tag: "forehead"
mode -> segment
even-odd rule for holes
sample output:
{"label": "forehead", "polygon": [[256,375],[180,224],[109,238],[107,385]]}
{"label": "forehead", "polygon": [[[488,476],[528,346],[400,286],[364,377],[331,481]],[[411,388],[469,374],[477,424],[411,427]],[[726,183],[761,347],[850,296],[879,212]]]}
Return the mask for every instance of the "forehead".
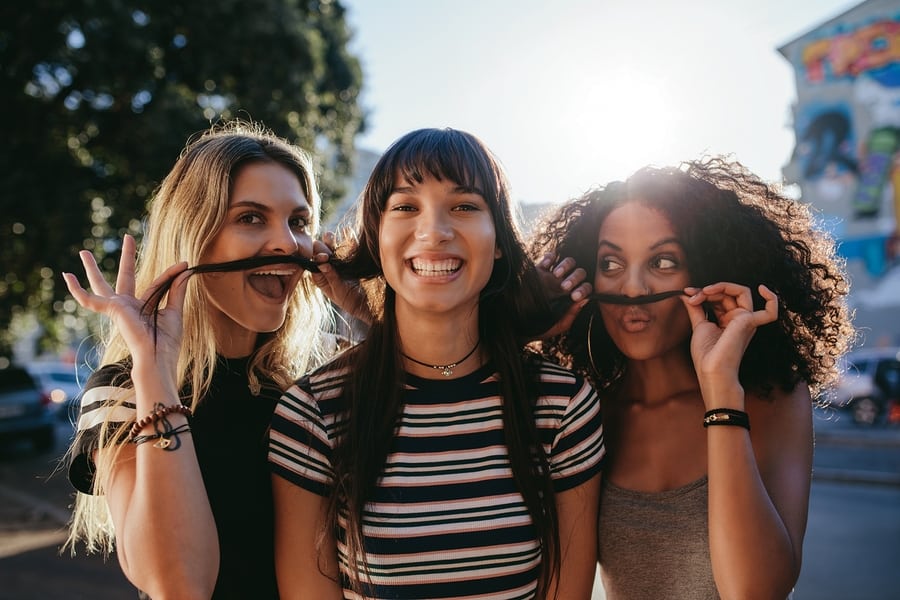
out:
{"label": "forehead", "polygon": [[664,238],[671,238],[676,237],[676,233],[669,218],[662,212],[638,202],[627,202],[611,211],[601,224],[598,234],[598,240],[615,241],[618,245],[622,241],[657,241]]}
{"label": "forehead", "polygon": [[261,162],[244,165],[236,172],[229,200],[229,204],[241,202],[252,202],[262,204],[269,204],[294,205],[300,208],[309,209],[309,204],[302,182],[296,173],[286,166],[275,162]]}

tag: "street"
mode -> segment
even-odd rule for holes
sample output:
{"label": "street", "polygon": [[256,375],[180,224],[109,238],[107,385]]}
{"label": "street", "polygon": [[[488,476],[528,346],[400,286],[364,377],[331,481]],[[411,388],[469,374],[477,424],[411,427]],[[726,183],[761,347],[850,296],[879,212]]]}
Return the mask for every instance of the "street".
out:
{"label": "street", "polygon": [[[804,565],[792,600],[894,600],[900,587],[900,570],[895,568],[900,551],[900,427],[895,425],[866,429],[855,427],[844,414],[816,411],[816,454],[808,527],[804,545]],[[136,597],[136,593],[124,578],[114,557],[107,562],[96,556],[85,556],[81,548],[77,558],[59,554],[59,548],[65,538],[63,528],[71,501],[71,491],[62,471],[54,472],[72,429],[61,423],[56,451],[37,455],[25,443],[0,448],[0,600],[79,600],[110,600]]]}

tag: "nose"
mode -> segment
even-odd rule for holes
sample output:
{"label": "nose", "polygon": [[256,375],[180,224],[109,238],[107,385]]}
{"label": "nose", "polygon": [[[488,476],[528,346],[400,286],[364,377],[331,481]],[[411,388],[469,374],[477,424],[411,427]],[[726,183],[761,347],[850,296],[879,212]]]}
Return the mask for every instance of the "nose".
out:
{"label": "nose", "polygon": [[443,211],[437,210],[423,210],[416,224],[415,237],[417,241],[433,244],[439,244],[450,240],[454,237],[453,229],[448,216]]}
{"label": "nose", "polygon": [[[285,222],[273,227],[267,240],[266,247],[268,253],[291,255],[298,254],[301,249],[304,249],[303,237],[309,238],[308,233],[302,235],[292,229],[290,223]],[[309,240],[309,248],[305,248],[305,255],[310,255],[312,243],[310,238]]]}
{"label": "nose", "polygon": [[642,269],[635,266],[626,269],[622,283],[621,294],[630,297],[636,297],[646,295],[650,293],[650,288],[647,282],[645,274]]}

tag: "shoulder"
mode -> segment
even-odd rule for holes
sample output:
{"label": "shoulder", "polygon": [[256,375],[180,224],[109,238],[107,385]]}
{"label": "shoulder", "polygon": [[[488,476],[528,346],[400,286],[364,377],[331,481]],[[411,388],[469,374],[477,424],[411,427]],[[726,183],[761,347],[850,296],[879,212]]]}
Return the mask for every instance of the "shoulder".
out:
{"label": "shoulder", "polygon": [[296,388],[314,396],[340,390],[343,388],[349,378],[350,368],[343,355],[335,358],[314,370],[298,378],[290,389]]}
{"label": "shoulder", "polygon": [[95,388],[102,387],[107,387],[132,388],[133,386],[131,379],[131,364],[129,360],[124,360],[119,362],[103,365],[92,373],[87,380],[84,387],[85,391]]}
{"label": "shoulder", "polygon": [[[130,374],[131,366],[127,360],[102,366],[90,375],[81,393],[79,429],[86,429],[98,424],[111,415],[110,411],[115,405],[124,404],[126,408],[134,409],[134,405],[125,401],[134,395],[133,385]],[[123,414],[113,420],[123,422],[133,418],[133,414]]]}
{"label": "shoulder", "polygon": [[586,379],[571,370],[544,359],[532,359],[531,367],[537,371],[537,380],[541,388],[541,394],[548,393],[565,393],[574,394],[582,390],[588,390],[593,392],[593,388]]}
{"label": "shoulder", "polygon": [[547,411],[555,414],[562,424],[572,421],[596,420],[594,427],[600,428],[600,401],[597,393],[589,382],[583,377],[566,368],[544,360],[536,361],[535,366],[538,370],[538,413],[548,417]]}
{"label": "shoulder", "polygon": [[338,412],[345,387],[349,377],[350,370],[345,361],[338,357],[299,378],[283,393],[276,409],[276,415],[297,419],[322,421],[328,416]]}

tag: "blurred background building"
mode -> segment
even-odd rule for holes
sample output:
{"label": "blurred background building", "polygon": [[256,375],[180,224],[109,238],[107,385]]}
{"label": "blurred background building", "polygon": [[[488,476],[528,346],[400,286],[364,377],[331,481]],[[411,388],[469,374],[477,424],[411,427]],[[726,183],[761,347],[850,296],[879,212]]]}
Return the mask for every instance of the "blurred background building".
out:
{"label": "blurred background building", "polygon": [[799,184],[802,200],[815,206],[824,218],[824,224],[839,240],[839,252],[847,259],[853,285],[852,299],[857,311],[857,323],[864,331],[866,345],[881,345],[900,342],[900,176],[900,3],[896,0],[867,0],[778,48],[794,68],[797,98],[792,113],[797,146],[783,172],[787,183]]}

